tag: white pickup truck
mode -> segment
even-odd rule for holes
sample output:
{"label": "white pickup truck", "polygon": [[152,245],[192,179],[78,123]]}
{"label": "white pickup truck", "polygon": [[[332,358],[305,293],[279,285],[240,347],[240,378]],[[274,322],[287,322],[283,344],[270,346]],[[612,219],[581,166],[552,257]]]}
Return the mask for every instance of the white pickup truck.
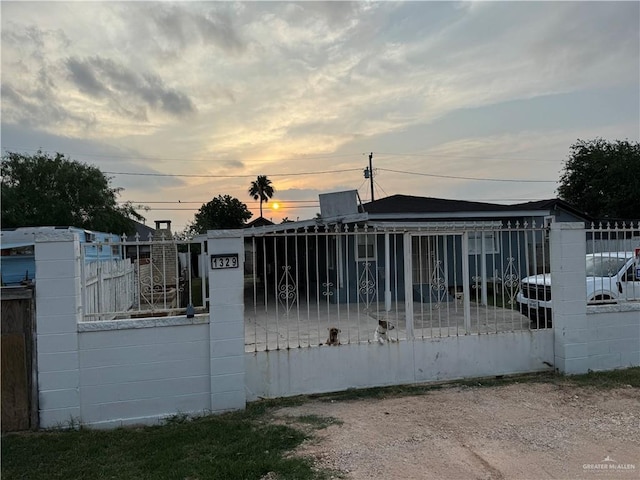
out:
{"label": "white pickup truck", "polygon": [[[586,299],[588,303],[616,303],[621,301],[640,300],[640,267],[637,263],[633,252],[603,252],[586,255]],[[523,278],[516,299],[519,311],[534,321],[550,323],[552,303],[551,294],[551,274],[539,274]]]}

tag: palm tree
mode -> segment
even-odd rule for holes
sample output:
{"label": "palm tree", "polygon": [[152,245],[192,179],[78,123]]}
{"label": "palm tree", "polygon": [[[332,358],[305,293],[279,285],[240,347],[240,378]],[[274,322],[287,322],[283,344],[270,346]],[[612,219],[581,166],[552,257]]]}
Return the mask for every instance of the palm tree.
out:
{"label": "palm tree", "polygon": [[260,200],[260,217],[263,217],[262,202],[268,203],[269,199],[273,197],[275,190],[270,179],[265,175],[259,175],[256,180],[251,182],[248,192],[253,198],[255,200]]}

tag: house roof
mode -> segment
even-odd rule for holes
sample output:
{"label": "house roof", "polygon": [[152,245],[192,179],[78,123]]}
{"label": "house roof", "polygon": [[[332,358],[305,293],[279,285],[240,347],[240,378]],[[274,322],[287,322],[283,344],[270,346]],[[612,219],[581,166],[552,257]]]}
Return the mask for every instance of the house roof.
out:
{"label": "house roof", "polygon": [[137,221],[133,220],[134,227],[136,232],[127,237],[127,241],[136,241],[136,234],[138,237],[141,241],[145,241],[152,237],[155,232],[155,229]]}
{"label": "house roof", "polygon": [[429,197],[422,197],[397,194],[367,203],[363,205],[365,211],[370,214],[387,213],[448,213],[471,212],[485,212],[506,211],[510,210],[510,206],[479,202],[475,202],[460,200],[453,200]]}
{"label": "house roof", "polygon": [[261,216],[260,216],[245,225],[243,228],[261,227],[274,225],[274,222],[271,221]]}
{"label": "house roof", "polygon": [[588,221],[593,221],[594,218],[571,204],[561,199],[555,198],[554,199],[540,200],[511,205],[514,208],[530,209],[553,210],[561,209],[569,212]]}
{"label": "house roof", "polygon": [[589,220],[591,219],[588,215],[560,199],[550,199],[509,205],[481,202],[401,195],[393,195],[363,205],[364,210],[372,217],[387,218],[393,216],[399,218],[426,217],[456,217],[465,216],[480,217],[485,216],[489,217],[500,216],[529,216],[544,215],[559,208],[567,211],[579,217]]}

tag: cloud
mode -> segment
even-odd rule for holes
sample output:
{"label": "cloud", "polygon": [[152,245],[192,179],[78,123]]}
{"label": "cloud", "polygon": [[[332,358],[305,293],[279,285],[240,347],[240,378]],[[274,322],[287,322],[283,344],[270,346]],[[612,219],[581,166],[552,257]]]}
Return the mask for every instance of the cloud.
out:
{"label": "cloud", "polygon": [[234,4],[216,3],[184,3],[172,4],[161,2],[133,2],[114,6],[114,15],[121,17],[125,23],[125,34],[138,44],[144,43],[146,51],[153,56],[170,61],[181,58],[183,53],[195,48],[212,47],[227,55],[240,55],[247,49],[247,42],[242,36],[241,28],[235,25],[238,18]]}
{"label": "cloud", "polygon": [[70,73],[71,79],[81,91],[92,96],[101,96],[107,93],[106,87],[97,79],[93,69],[88,62],[84,62],[74,58],[67,59],[66,65]]}
{"label": "cloud", "polygon": [[[130,104],[134,106],[134,110],[142,108],[141,102],[148,107],[176,116],[183,116],[195,112],[196,108],[188,95],[175,89],[166,87],[162,79],[157,75],[150,73],[139,74],[110,59],[106,59],[97,56],[82,60],[75,58],[71,58],[67,60],[66,64],[74,84],[83,92],[95,97],[108,97],[114,105]],[[141,120],[147,116],[138,114],[134,117]],[[115,111],[123,112],[119,108]]]}

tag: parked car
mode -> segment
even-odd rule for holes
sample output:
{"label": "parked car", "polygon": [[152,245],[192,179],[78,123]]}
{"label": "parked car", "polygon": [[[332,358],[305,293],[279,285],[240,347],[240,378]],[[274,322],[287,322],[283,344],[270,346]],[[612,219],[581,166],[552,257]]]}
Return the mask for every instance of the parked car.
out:
{"label": "parked car", "polygon": [[[640,300],[640,267],[636,263],[636,258],[632,252],[603,252],[586,255],[586,299],[588,303],[616,303],[621,301]],[[542,327],[545,322],[550,325],[552,308],[551,289],[551,275],[547,273],[530,276],[521,280],[520,289],[516,298],[519,311],[534,321],[539,321]]]}

